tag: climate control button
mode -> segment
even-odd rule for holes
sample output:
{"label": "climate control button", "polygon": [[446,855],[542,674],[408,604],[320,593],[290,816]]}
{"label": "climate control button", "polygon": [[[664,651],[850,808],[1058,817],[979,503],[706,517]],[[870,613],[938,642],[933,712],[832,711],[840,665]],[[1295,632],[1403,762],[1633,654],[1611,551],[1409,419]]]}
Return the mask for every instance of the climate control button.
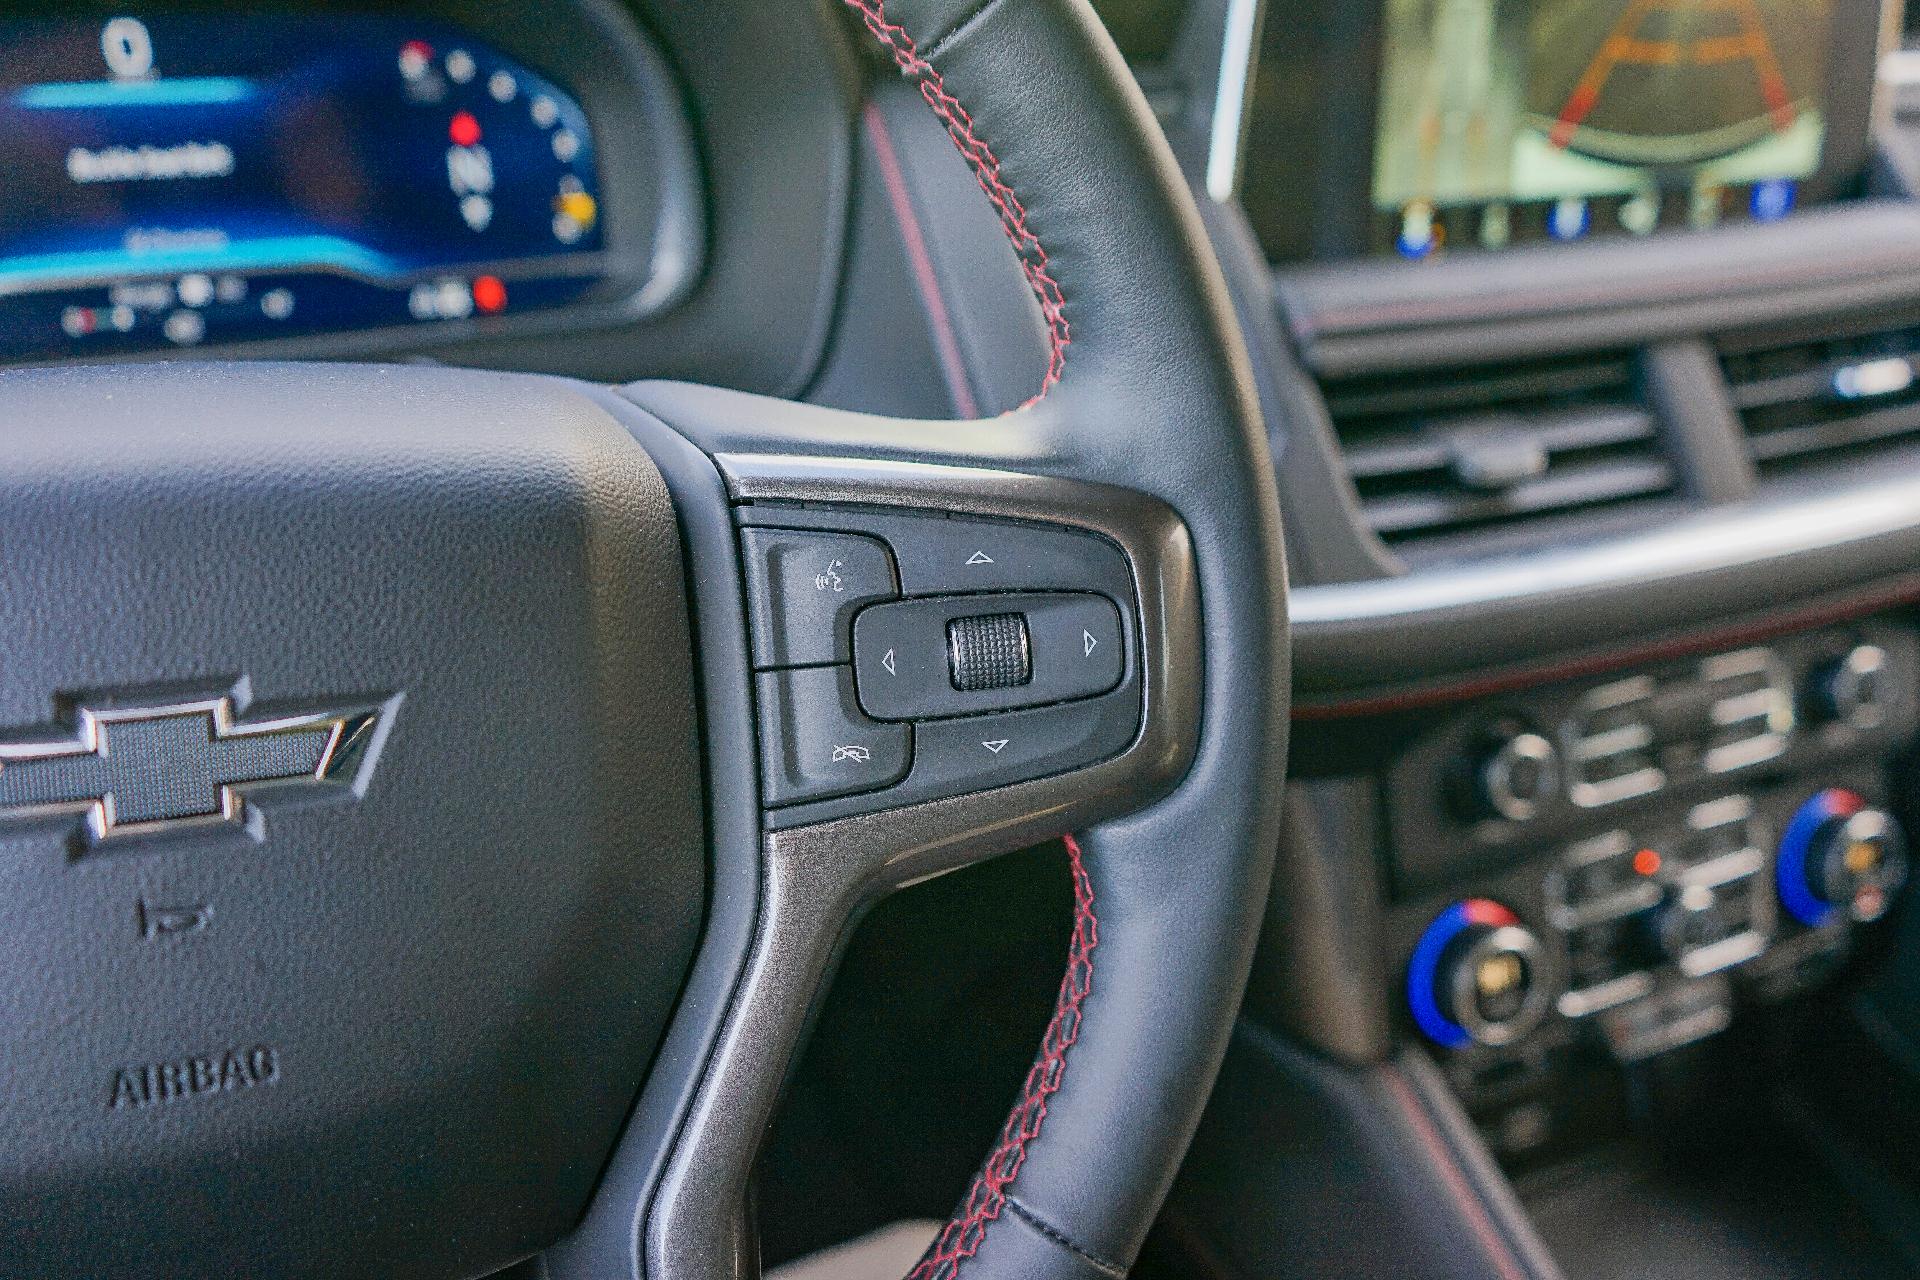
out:
{"label": "climate control button", "polygon": [[1777,881],[1782,906],[1801,923],[1819,928],[1845,915],[1862,922],[1879,919],[1906,878],[1908,863],[1905,838],[1896,820],[1852,791],[1831,787],[1814,795],[1793,815],[1783,836],[1777,861]]}
{"label": "climate control button", "polygon": [[1504,904],[1478,898],[1457,902],[1438,915],[1421,936],[1408,968],[1408,1000],[1416,1026],[1433,1042],[1450,1050],[1473,1044],[1496,1046],[1512,1043],[1536,1026],[1548,1008],[1541,944]]}

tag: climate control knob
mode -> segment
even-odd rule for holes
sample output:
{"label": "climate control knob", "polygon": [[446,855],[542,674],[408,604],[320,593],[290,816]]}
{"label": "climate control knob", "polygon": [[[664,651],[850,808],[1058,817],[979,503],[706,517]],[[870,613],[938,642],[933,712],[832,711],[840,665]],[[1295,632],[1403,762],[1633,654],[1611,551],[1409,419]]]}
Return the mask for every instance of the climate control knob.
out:
{"label": "climate control knob", "polygon": [[1426,1036],[1441,1047],[1454,1049],[1473,1044],[1498,1047],[1515,1041],[1537,1025],[1548,1008],[1540,942],[1506,906],[1488,899],[1470,899],[1455,903],[1434,919],[1417,942],[1408,970],[1408,1001],[1415,1023]]}
{"label": "climate control knob", "polygon": [[1524,822],[1536,816],[1541,808],[1559,795],[1561,780],[1558,756],[1550,740],[1520,725],[1506,724],[1487,734],[1479,750],[1470,758],[1463,782],[1463,806],[1469,817]]}
{"label": "climate control knob", "polygon": [[1777,864],[1778,889],[1782,905],[1793,917],[1809,927],[1819,927],[1845,916],[1864,923],[1884,915],[1894,894],[1905,881],[1908,865],[1905,839],[1896,820],[1852,791],[1831,787],[1812,796],[1794,815],[1783,834]]}
{"label": "climate control knob", "polygon": [[1887,652],[1876,644],[1859,644],[1843,656],[1820,667],[1813,673],[1809,690],[1814,709],[1819,718],[1863,729],[1876,727],[1885,721],[1889,705],[1894,699],[1892,665]]}

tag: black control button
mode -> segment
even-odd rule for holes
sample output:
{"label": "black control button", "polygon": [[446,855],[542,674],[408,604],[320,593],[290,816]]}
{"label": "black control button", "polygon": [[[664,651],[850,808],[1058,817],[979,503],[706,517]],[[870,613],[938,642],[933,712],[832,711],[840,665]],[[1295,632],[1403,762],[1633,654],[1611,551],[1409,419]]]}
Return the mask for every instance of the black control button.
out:
{"label": "black control button", "polygon": [[852,616],[865,605],[897,595],[893,563],[886,544],[874,538],[848,534],[749,527],[741,533],[749,584],[752,639],[756,665],[760,668],[844,662],[849,659]]}
{"label": "black control button", "polygon": [[1701,885],[1688,885],[1678,889],[1662,907],[1646,918],[1655,957],[1680,963],[1692,955],[1734,937],[1746,929],[1748,923],[1736,896],[1725,900],[1712,889]]}
{"label": "black control button", "polygon": [[1474,735],[1448,777],[1448,798],[1455,813],[1469,821],[1497,819],[1515,822],[1529,821],[1561,798],[1563,780],[1559,756],[1553,744],[1521,719],[1507,715],[1491,723]]}
{"label": "black control button", "polygon": [[762,724],[761,750],[766,804],[777,806],[879,789],[897,782],[906,774],[912,753],[912,731],[907,725],[879,724],[861,714],[855,701],[849,669],[843,667],[819,667],[764,673],[757,678]]}
{"label": "black control button", "polygon": [[1632,934],[1636,921],[1632,918],[1611,920],[1570,930],[1567,936],[1569,963],[1569,984],[1576,989],[1600,986],[1628,971],[1630,958],[1638,958]]}
{"label": "black control button", "polygon": [[[880,720],[916,720],[968,715],[1091,697],[1117,687],[1125,672],[1125,647],[1119,610],[1106,597],[1089,593],[1032,594],[907,599],[864,609],[854,621],[854,662],[861,707]],[[1027,641],[1028,678],[1019,684],[968,681],[977,687],[963,687],[950,628],[969,619],[996,619],[1021,618]]]}
{"label": "black control button", "polygon": [[1564,904],[1571,908],[1579,908],[1610,900],[1634,888],[1640,881],[1633,863],[1633,853],[1629,850],[1568,868],[1564,873]]}
{"label": "black control button", "polygon": [[1031,645],[1024,614],[1014,614],[974,615],[950,620],[947,627],[950,680],[956,691],[968,692],[1013,688],[1029,684],[1032,677]]}
{"label": "black control button", "polygon": [[1663,686],[1649,702],[1646,721],[1655,743],[1663,746],[1675,744],[1697,744],[1709,738],[1714,731],[1713,706],[1722,693],[1716,686],[1702,682]]}
{"label": "black control button", "polygon": [[1113,579],[1126,580],[1125,559],[1115,546],[1094,535],[1039,526],[989,520],[894,520],[883,529],[899,560],[903,593],[911,596],[971,592],[995,592],[1095,588],[1108,589]]}
{"label": "black control button", "polygon": [[1558,755],[1549,740],[1531,731],[1520,731],[1502,736],[1486,750],[1476,767],[1474,778],[1476,807],[1485,815],[1518,822],[1529,820],[1559,797],[1561,784]]}
{"label": "black control button", "polygon": [[1138,723],[1138,706],[1129,698],[1119,696],[1003,714],[934,722],[918,726],[914,770],[908,785],[915,794],[954,795],[1041,777],[1090,764],[1119,752],[1134,738]]}

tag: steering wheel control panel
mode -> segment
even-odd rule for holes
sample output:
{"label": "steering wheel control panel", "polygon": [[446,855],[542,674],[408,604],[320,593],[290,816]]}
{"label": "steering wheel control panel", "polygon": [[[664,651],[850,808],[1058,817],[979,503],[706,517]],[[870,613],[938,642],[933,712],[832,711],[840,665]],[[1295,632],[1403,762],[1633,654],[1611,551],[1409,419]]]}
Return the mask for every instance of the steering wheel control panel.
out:
{"label": "steering wheel control panel", "polygon": [[[1533,691],[1459,712],[1415,742],[1392,768],[1385,793],[1398,902],[1388,910],[1391,958],[1408,1027],[1434,1048],[1470,1108],[1497,1112],[1549,1091],[1575,1059],[1635,1064],[1727,1029],[1744,1003],[1771,1003],[1816,986],[1894,905],[1909,875],[1908,843],[1892,808],[1887,761],[1916,731],[1920,651],[1905,625],[1875,621],[1662,664],[1628,675]],[[1495,1141],[1513,1155],[1529,1138]]]}
{"label": "steering wheel control panel", "polygon": [[743,509],[740,542],[746,575],[760,723],[763,793],[768,825],[777,829],[1026,781],[1092,764],[1123,751],[1138,732],[1142,703],[1132,575],[1122,550],[1095,534],[1058,527],[962,517],[806,507],[759,506]]}

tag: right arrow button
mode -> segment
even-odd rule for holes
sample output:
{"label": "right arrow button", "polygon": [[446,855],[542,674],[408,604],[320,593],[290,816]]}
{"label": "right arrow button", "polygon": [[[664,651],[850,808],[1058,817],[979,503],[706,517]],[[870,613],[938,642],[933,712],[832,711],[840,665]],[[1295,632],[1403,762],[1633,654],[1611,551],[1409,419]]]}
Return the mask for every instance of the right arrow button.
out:
{"label": "right arrow button", "polygon": [[1035,601],[1026,611],[1033,663],[1033,684],[1056,700],[1091,696],[1116,687],[1123,677],[1125,655],[1119,610],[1104,596],[1091,593],[1053,595]]}

